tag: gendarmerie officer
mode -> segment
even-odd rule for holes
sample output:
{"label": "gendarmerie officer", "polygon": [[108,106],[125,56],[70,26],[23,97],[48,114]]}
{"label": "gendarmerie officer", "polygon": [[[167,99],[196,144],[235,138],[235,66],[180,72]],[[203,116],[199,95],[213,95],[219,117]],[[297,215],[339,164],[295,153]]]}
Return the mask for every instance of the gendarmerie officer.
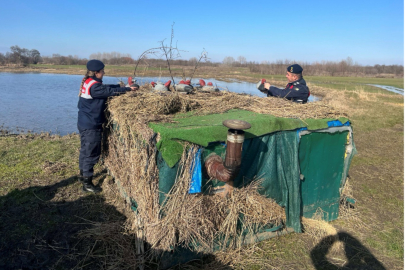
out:
{"label": "gendarmerie officer", "polygon": [[287,71],[286,76],[288,83],[285,88],[286,89],[282,89],[272,86],[263,79],[259,82],[257,86],[260,91],[270,96],[285,98],[299,103],[306,103],[310,94],[309,89],[306,84],[305,80],[303,78],[302,73],[303,69],[299,64],[294,64],[287,67]]}
{"label": "gendarmerie officer", "polygon": [[100,192],[101,188],[92,183],[94,165],[98,162],[101,152],[102,130],[102,126],[106,119],[104,114],[107,98],[111,96],[116,96],[131,90],[134,91],[138,89],[137,85],[129,87],[120,87],[120,85],[107,85],[102,83],[102,79],[105,73],[104,70],[105,65],[100,60],[90,60],[87,64],[87,71],[81,83],[78,106],[78,129],[80,133],[81,145],[79,158],[80,180],[83,184],[83,190],[87,192]]}

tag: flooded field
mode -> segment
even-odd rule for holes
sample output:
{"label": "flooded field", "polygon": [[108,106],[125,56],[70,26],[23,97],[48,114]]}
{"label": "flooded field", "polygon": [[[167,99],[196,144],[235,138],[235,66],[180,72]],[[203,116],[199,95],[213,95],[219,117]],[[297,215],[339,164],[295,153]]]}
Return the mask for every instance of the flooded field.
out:
{"label": "flooded field", "polygon": [[382,85],[372,84],[368,84],[368,85],[384,89],[385,90],[386,90],[399,94],[404,95],[404,89],[399,88],[391,86]]}
{"label": "flooded field", "polygon": [[[0,129],[6,130],[12,133],[31,132],[39,133],[42,132],[48,132],[55,134],[65,135],[70,133],[77,132],[77,108],[78,96],[82,75],[51,74],[43,73],[0,73],[0,83],[2,87],[0,90]],[[244,93],[264,97],[267,96],[256,89],[256,83],[251,83],[234,80],[227,82],[211,79],[205,79],[206,82],[211,82],[221,90],[226,90],[238,93]],[[138,79],[137,83],[141,85],[155,81],[160,81],[165,82],[171,78],[167,77],[157,78],[155,77],[143,77]],[[105,76],[102,81],[106,84],[116,84],[121,80],[126,82],[128,78],[120,77],[113,77]],[[311,96],[309,101],[316,101],[317,97]],[[194,79],[193,82],[198,82],[198,79]],[[181,78],[175,78],[177,82]]]}

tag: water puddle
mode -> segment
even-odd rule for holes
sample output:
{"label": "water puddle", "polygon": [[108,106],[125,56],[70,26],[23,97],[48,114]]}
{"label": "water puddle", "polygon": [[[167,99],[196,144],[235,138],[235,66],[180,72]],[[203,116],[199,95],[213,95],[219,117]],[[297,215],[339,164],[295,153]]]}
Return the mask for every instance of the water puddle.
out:
{"label": "water puddle", "polygon": [[399,88],[391,86],[384,85],[370,84],[366,84],[368,85],[384,89],[385,90],[393,92],[399,94],[404,95],[404,89]]}

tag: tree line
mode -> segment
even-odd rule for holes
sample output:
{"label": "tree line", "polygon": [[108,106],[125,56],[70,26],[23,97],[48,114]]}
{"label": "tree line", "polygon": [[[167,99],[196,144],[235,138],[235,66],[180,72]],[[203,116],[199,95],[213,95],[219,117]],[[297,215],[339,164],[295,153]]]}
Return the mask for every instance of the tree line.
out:
{"label": "tree line", "polygon": [[[376,77],[381,76],[387,76],[404,77],[404,69],[403,65],[368,65],[364,66],[354,62],[352,58],[348,57],[340,61],[325,61],[309,63],[305,62],[288,60],[264,61],[259,62],[253,61],[247,61],[243,55],[236,58],[227,55],[222,62],[213,62],[208,59],[198,64],[201,66],[214,67],[239,67],[248,68],[249,72],[270,75],[280,75],[285,74],[287,66],[296,63],[300,64],[304,69],[304,74],[311,76],[372,76]],[[10,47],[10,51],[4,54],[0,53],[0,65],[7,66],[26,66],[40,63],[44,64],[63,65],[86,65],[88,58],[81,58],[76,55],[63,56],[59,54],[54,54],[51,56],[42,56],[38,50],[22,48],[16,45]],[[130,54],[123,54],[118,52],[104,53],[94,53],[89,56],[90,59],[98,59],[109,65],[135,65],[139,59],[132,58]],[[167,68],[167,61],[164,59],[159,59],[143,57],[140,64],[144,66],[159,68],[160,67]],[[185,59],[172,59],[170,64],[174,66],[187,66],[194,67],[198,60],[195,56],[187,60]]]}
{"label": "tree line", "polygon": [[29,64],[36,64],[42,61],[41,56],[39,51],[35,49],[30,50],[25,48],[20,48],[20,47],[16,45],[17,46],[11,46],[10,48],[11,52],[8,52],[5,54],[0,53],[0,65],[13,64],[20,66],[26,66]]}
{"label": "tree line", "polygon": [[381,65],[377,64],[372,66],[368,65],[364,66],[352,61],[352,57],[348,57],[340,61],[325,61],[309,63],[300,61],[286,60],[278,60],[273,62],[267,61],[257,62],[253,61],[249,62],[243,56],[239,56],[236,61],[233,57],[224,57],[223,64],[226,65],[236,67],[248,67],[250,72],[271,75],[276,75],[285,74],[287,66],[298,63],[303,67],[305,75],[314,76],[372,76],[376,77],[380,76],[385,77],[389,75],[397,77],[404,77],[404,69],[403,65]]}

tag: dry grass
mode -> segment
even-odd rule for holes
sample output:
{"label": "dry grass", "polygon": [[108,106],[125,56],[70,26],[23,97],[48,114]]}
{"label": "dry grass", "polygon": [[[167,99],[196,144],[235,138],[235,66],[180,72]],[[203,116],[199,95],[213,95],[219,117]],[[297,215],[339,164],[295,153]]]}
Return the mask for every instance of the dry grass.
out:
{"label": "dry grass", "polygon": [[143,85],[138,93],[130,93],[110,100],[109,105],[109,110],[113,115],[112,119],[120,125],[131,126],[140,124],[143,126],[147,123],[153,121],[169,121],[175,114],[193,111],[196,115],[200,115],[222,113],[232,109],[241,109],[263,114],[269,114],[279,117],[303,119],[308,118],[320,119],[323,118],[333,118],[346,117],[347,115],[344,110],[339,110],[322,101],[313,103],[301,104],[295,103],[285,99],[269,98],[264,99],[259,97],[223,91],[215,93],[206,93],[197,91],[188,95],[169,92],[164,94],[153,93],[148,85]]}
{"label": "dry grass", "polygon": [[122,226],[122,222],[110,222],[106,223],[96,222],[92,222],[86,221],[93,227],[90,229],[80,231],[78,235],[79,239],[90,239],[94,244],[92,248],[88,250],[86,255],[77,265],[74,269],[82,269],[90,259],[98,260],[99,265],[103,265],[103,269],[135,269],[143,263],[143,256],[137,253],[137,251],[134,247],[134,242],[137,240],[135,235],[128,233],[128,230]]}
{"label": "dry grass", "polygon": [[331,236],[331,242],[329,243],[324,242],[326,246],[332,245],[330,249],[332,253],[336,253],[343,250],[343,243],[339,242],[338,231],[331,224],[327,222],[322,220],[322,209],[318,209],[317,213],[315,213],[312,219],[310,219],[303,217],[302,218],[303,231],[312,237],[314,241],[314,243],[318,243],[329,236]]}
{"label": "dry grass", "polygon": [[[131,225],[131,231],[135,233],[137,237],[149,243],[153,252],[159,253],[165,250],[170,250],[174,247],[180,245],[187,247],[192,246],[199,246],[201,250],[212,251],[215,245],[220,245],[223,249],[230,245],[234,247],[240,246],[242,240],[238,238],[242,230],[253,230],[253,224],[260,227],[270,223],[277,225],[281,223],[284,217],[284,210],[272,200],[265,198],[257,192],[261,181],[255,181],[250,185],[244,188],[235,190],[231,197],[223,198],[215,195],[211,196],[193,195],[188,194],[191,179],[190,170],[194,156],[194,152],[198,150],[198,146],[186,147],[190,151],[184,151],[175,185],[167,196],[167,200],[163,207],[159,205],[158,172],[155,162],[155,152],[147,153],[147,148],[138,142],[122,143],[129,139],[117,134],[110,136],[110,153],[104,161],[114,175],[120,182],[128,196],[135,199],[139,209],[135,212],[127,211]],[[241,220],[241,215],[245,216]],[[221,240],[217,240],[221,236]]]}

